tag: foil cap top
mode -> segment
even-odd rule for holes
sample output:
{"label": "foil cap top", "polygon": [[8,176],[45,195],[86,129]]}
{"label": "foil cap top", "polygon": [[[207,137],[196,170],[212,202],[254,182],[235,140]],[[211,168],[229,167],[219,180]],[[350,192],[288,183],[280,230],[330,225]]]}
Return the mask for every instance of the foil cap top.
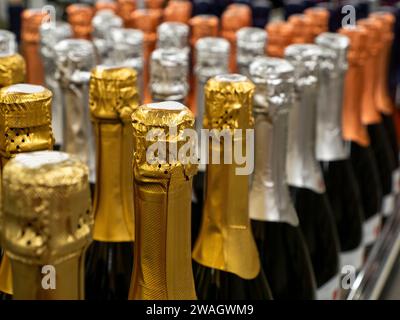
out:
{"label": "foil cap top", "polygon": [[215,74],[216,70],[221,70],[224,74],[228,68],[230,48],[229,42],[223,38],[213,37],[206,37],[198,40],[196,44],[196,62],[195,71],[199,76],[203,76],[207,78]]}
{"label": "foil cap top", "polygon": [[285,50],[285,57],[294,67],[295,72],[296,86],[301,87],[303,86],[316,85],[318,80],[317,75],[322,53],[322,49],[318,46],[313,44],[294,44],[289,46]]}
{"label": "foil cap top", "polygon": [[205,88],[205,94],[206,100],[204,120],[203,123],[205,128],[212,129],[244,129],[253,127],[254,121],[252,114],[252,100],[255,87],[253,83],[245,76],[237,74],[224,74],[212,78],[207,81]]}
{"label": "foil cap top", "polygon": [[17,155],[5,165],[3,173],[3,191],[5,196],[3,204],[3,242],[9,254],[12,258],[28,264],[34,264],[43,265],[47,262],[58,263],[75,255],[79,255],[82,249],[90,243],[93,220],[90,204],[90,194],[88,180],[88,169],[83,163],[65,153],[52,151],[43,151]]}
{"label": "foil cap top", "polygon": [[89,106],[92,116],[105,119],[116,119],[118,118],[129,121],[133,110],[137,108],[139,99],[138,91],[136,83],[137,78],[137,74],[134,69],[126,67],[112,67],[98,66],[93,69],[91,74],[89,94]]}
{"label": "foil cap top", "polygon": [[16,39],[15,35],[11,32],[6,30],[0,30],[0,57],[10,56],[16,53],[17,51],[17,46]]}
{"label": "foil cap top", "polygon": [[181,100],[185,98],[188,92],[188,57],[185,51],[180,50],[176,48],[171,48],[167,49],[157,49],[151,53],[151,80],[150,82],[153,99],[160,100]]}
{"label": "foil cap top", "polygon": [[160,24],[157,30],[158,38],[157,48],[169,48],[173,47],[182,49],[188,47],[189,28],[188,25],[178,22],[165,22]]}
{"label": "foil cap top", "polygon": [[123,24],[123,20],[111,10],[107,9],[104,9],[97,12],[96,13],[92,20],[93,31],[92,32],[94,38],[106,39],[108,32],[113,28],[120,28]]}

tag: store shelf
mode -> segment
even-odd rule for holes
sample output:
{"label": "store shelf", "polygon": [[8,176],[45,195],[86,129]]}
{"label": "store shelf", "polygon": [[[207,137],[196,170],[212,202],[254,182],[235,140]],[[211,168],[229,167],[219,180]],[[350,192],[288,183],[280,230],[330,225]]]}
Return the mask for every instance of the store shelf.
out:
{"label": "store shelf", "polygon": [[399,255],[400,247],[400,199],[397,197],[395,213],[386,221],[380,236],[372,249],[366,262],[363,268],[358,275],[355,281],[346,300],[376,300],[380,298],[394,267]]}

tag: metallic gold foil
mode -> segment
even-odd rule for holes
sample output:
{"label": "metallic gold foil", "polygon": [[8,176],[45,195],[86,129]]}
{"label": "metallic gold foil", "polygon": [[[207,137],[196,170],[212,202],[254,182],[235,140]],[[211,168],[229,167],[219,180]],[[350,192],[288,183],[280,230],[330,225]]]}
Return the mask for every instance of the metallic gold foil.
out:
{"label": "metallic gold foil", "polygon": [[[88,181],[88,168],[83,164],[64,153],[49,151],[42,151],[18,155],[4,167],[3,176],[3,229],[2,238],[7,255],[11,262],[13,274],[14,299],[83,299],[83,277],[84,251],[90,243],[93,220],[90,208],[90,197]],[[43,289],[43,277],[42,268],[45,264],[54,266],[56,279],[55,288],[51,290]]]}
{"label": "metallic gold foil", "polygon": [[[251,230],[248,209],[249,180],[247,175],[236,175],[235,169],[239,166],[235,164],[208,164],[206,172],[206,192],[203,213],[203,219],[201,229],[193,250],[192,256],[195,261],[205,266],[233,273],[245,279],[254,279],[260,271],[260,260],[254,239]],[[252,103],[254,86],[245,76],[232,74],[214,77],[208,81],[205,88],[206,106],[204,118],[204,127],[210,129],[225,129],[229,130],[253,128],[254,122],[252,114]],[[221,142],[217,151],[222,154],[224,146]],[[212,152],[213,144],[209,143],[209,152]],[[241,142],[245,145],[245,138]]]}
{"label": "metallic gold foil", "polygon": [[[189,163],[185,164],[178,160],[173,162],[170,158],[164,163],[149,163],[146,159],[146,152],[151,145],[156,142],[165,143],[168,149],[177,146],[177,150],[188,141],[183,133],[185,129],[194,127],[194,117],[188,108],[177,102],[165,102],[155,104],[144,105],[135,110],[132,115],[135,153],[134,161],[135,223],[135,252],[134,271],[129,295],[129,299],[196,299],[192,269],[191,256],[190,217],[192,189],[192,178],[197,170],[197,164]],[[153,129],[160,130],[166,134],[164,137],[157,137],[153,139],[146,139],[147,134]],[[176,133],[168,132],[170,127],[176,128]]]}
{"label": "metallic gold foil", "polygon": [[136,73],[134,69],[128,68],[106,68],[99,66],[92,71],[89,92],[89,105],[96,138],[96,175],[98,179],[95,189],[93,209],[95,220],[93,239],[100,241],[113,242],[134,241],[133,172],[133,150],[131,114],[138,106],[138,92],[136,84]]}
{"label": "metallic gold foil", "polygon": [[14,54],[9,56],[0,56],[0,88],[11,85],[17,83],[21,83],[25,81],[26,73],[26,66],[24,58],[18,54]]}
{"label": "metallic gold foil", "polygon": [[[1,88],[0,93],[0,144],[1,168],[5,165],[7,161],[18,153],[52,149],[54,141],[51,125],[51,99],[52,95],[50,91],[40,86],[21,84]],[[8,257],[4,256],[0,266],[0,291],[12,294],[12,276],[10,267]]]}

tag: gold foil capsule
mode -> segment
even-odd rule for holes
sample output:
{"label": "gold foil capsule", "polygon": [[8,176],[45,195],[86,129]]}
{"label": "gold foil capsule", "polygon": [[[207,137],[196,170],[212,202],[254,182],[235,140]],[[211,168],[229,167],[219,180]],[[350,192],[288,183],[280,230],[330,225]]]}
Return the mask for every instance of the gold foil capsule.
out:
{"label": "gold foil capsule", "polygon": [[[235,162],[231,164],[217,164],[212,162],[207,165],[206,176],[206,189],[202,224],[198,238],[194,246],[192,256],[196,262],[207,267],[233,273],[244,279],[254,279],[261,271],[259,256],[251,230],[248,208],[248,198],[249,190],[248,175],[238,175],[236,169],[240,166]],[[206,83],[205,90],[206,107],[204,118],[204,128],[221,130],[225,129],[231,132],[235,129],[252,129],[254,125],[252,102],[255,85],[244,76],[236,74],[215,76]],[[216,145],[209,141],[209,154],[218,151],[221,156],[225,148],[225,141]],[[230,146],[232,153],[237,142],[246,146],[243,130],[241,138],[236,136]]]}
{"label": "gold foil capsule", "polygon": [[136,73],[134,69],[128,68],[106,68],[98,66],[91,73],[89,96],[89,104],[96,141],[97,156],[96,175],[98,179],[95,189],[93,209],[95,220],[93,238],[98,241],[115,242],[134,241],[134,216],[133,191],[133,150],[131,114],[138,106],[138,92],[136,82]]}
{"label": "gold foil capsule", "polygon": [[[135,155],[134,160],[135,228],[135,247],[134,270],[129,297],[131,299],[167,299],[171,300],[196,298],[193,278],[191,256],[190,218],[192,187],[192,178],[197,170],[197,164],[175,157],[166,157],[165,161],[153,162],[153,158],[146,155],[155,143],[163,145],[170,151],[174,149],[178,150],[189,141],[184,129],[193,129],[194,123],[194,116],[188,108],[177,102],[162,102],[151,104],[143,105],[133,112],[132,117]],[[151,135],[152,131],[160,134]]]}
{"label": "gold foil capsule", "polygon": [[23,84],[18,84],[5,87],[0,90],[0,150],[2,167],[7,160],[17,153],[52,149],[54,141],[51,125],[51,105],[52,93],[44,87],[35,85]]}
{"label": "gold foil capsule", "polygon": [[[11,262],[13,273],[13,299],[83,299],[83,280],[84,252],[91,240],[91,233],[93,221],[90,209],[90,197],[88,179],[88,169],[84,164],[64,153],[51,151],[42,151],[25,154],[19,154],[4,167],[3,174],[3,196],[2,239],[6,253]],[[44,284],[51,285],[51,281],[44,282],[43,267],[54,268],[54,288],[47,290]]]}

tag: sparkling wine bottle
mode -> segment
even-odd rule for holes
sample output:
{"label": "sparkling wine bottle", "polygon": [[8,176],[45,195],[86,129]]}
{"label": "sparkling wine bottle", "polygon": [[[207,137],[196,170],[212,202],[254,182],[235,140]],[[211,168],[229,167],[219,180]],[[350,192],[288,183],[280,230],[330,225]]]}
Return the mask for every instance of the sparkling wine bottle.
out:
{"label": "sparkling wine bottle", "polygon": [[322,171],[316,158],[315,149],[316,127],[316,109],[319,65],[321,61],[321,50],[317,45],[299,44],[289,45],[285,50],[285,58],[294,65],[295,73],[295,102],[289,117],[289,136],[287,164],[288,176],[288,183],[290,187],[292,197],[309,250],[316,278],[318,299],[332,299],[336,298],[339,282],[339,242],[331,205],[327,196]]}
{"label": "sparkling wine bottle", "polygon": [[255,169],[249,196],[249,208],[253,231],[260,255],[263,268],[269,281],[274,299],[298,299],[307,300],[315,298],[316,284],[309,253],[305,240],[299,225],[299,220],[290,197],[289,190],[286,179],[286,161],[288,122],[289,112],[293,104],[294,84],[294,69],[289,63],[282,59],[272,58],[258,58],[250,65],[250,72],[252,79],[256,86],[254,98],[255,132]]}

